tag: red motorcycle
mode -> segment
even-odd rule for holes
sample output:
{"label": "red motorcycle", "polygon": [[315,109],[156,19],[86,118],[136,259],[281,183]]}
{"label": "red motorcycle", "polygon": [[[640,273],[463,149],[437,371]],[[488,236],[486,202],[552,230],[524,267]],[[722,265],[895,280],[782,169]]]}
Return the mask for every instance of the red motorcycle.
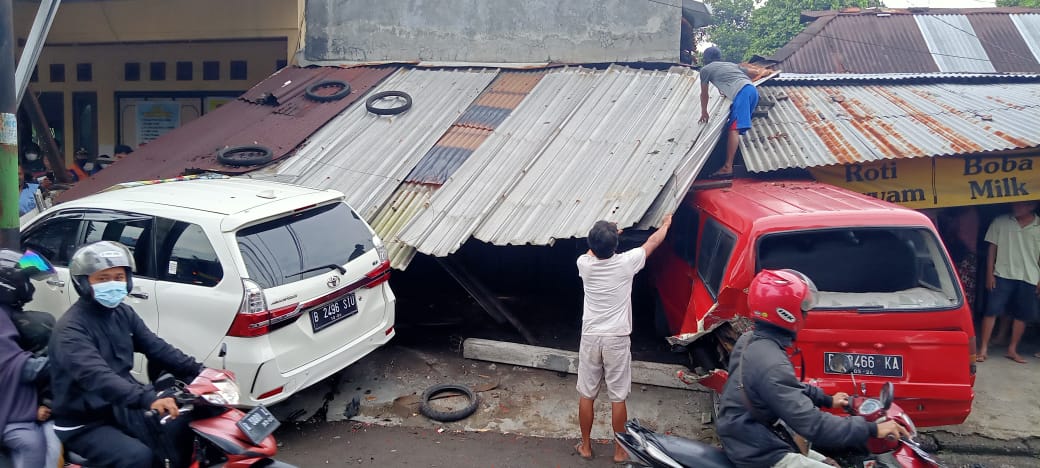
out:
{"label": "red motorcycle", "polygon": [[[894,386],[890,381],[883,385],[878,399],[855,395],[850,396],[846,412],[851,415],[864,417],[868,421],[881,423],[891,419],[905,427],[911,436],[900,439],[888,438],[870,438],[865,448],[844,450],[840,452],[821,451],[843,467],[858,468],[941,468],[941,464],[914,440],[917,435],[916,427],[909,416],[899,405],[894,403]],[[696,441],[654,433],[640,426],[634,420],[626,423],[626,432],[616,434],[616,439],[626,450],[632,459],[645,466],[658,467],[679,467],[732,468],[722,449]],[[714,404],[718,405],[718,395],[728,378],[726,371],[716,371],[707,379],[698,380],[713,390]],[[679,372],[678,378],[688,384],[694,383],[683,372]],[[852,369],[835,361],[833,369]],[[856,388],[855,377],[851,372],[844,372],[850,375]]]}
{"label": "red motorcycle", "polygon": [[[272,459],[277,452],[277,444],[272,434],[279,425],[277,419],[264,406],[257,406],[247,413],[233,407],[239,402],[239,388],[232,372],[207,368],[189,384],[175,381],[171,384],[156,383],[156,388],[165,388],[159,396],[174,398],[179,408],[180,416],[190,418],[189,426],[193,433],[193,447],[190,468],[214,467],[241,468],[254,467],[277,468],[296,468],[292,465]],[[72,468],[89,468],[89,461],[73,453],[66,453],[66,460]],[[171,417],[167,416],[157,420],[161,426]],[[159,417],[150,411],[145,414],[152,419]]]}

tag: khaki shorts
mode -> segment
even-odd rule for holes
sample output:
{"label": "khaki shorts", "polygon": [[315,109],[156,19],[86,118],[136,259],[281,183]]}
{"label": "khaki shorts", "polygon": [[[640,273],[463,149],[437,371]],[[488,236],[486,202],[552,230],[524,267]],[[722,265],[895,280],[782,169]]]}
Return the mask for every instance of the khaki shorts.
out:
{"label": "khaki shorts", "polygon": [[624,402],[631,391],[631,342],[629,336],[590,336],[582,335],[580,343],[578,368],[577,391],[582,397],[594,400],[598,396],[602,383],[605,379],[608,396],[611,402]]}

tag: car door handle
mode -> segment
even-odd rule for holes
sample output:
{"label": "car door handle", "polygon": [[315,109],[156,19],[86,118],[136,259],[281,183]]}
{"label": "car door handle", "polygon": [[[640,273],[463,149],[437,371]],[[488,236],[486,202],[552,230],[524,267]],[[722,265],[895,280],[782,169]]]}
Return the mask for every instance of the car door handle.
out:
{"label": "car door handle", "polygon": [[140,299],[145,300],[149,298],[148,294],[144,292],[133,292],[129,293],[129,296]]}
{"label": "car door handle", "polygon": [[63,287],[66,285],[65,281],[60,280],[56,279],[48,279],[44,282],[49,285],[51,286],[58,287]]}

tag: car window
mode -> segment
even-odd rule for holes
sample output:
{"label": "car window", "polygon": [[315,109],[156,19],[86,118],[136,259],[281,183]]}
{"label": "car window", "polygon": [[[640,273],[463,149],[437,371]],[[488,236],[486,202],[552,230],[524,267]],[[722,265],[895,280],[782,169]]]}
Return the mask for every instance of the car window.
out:
{"label": "car window", "polygon": [[676,210],[670,234],[676,254],[687,262],[690,266],[694,266],[697,251],[696,246],[698,223],[698,215],[694,208],[684,203]]}
{"label": "car window", "polygon": [[64,218],[53,218],[46,221],[40,226],[31,230],[22,240],[23,248],[33,250],[47,258],[51,263],[57,266],[68,266],[69,261],[77,246],[76,237],[80,224],[80,219]]}
{"label": "car window", "polygon": [[960,292],[954,272],[939,240],[930,229],[916,227],[879,227],[875,228],[847,228],[782,232],[763,236],[758,247],[758,267],[770,269],[791,268],[806,274],[815,284],[820,292],[816,310],[857,308],[863,310],[915,310],[953,307],[960,304]]}
{"label": "car window", "polygon": [[151,277],[150,261],[151,257],[147,244],[152,222],[151,218],[106,218],[104,219],[88,219],[84,220],[85,230],[82,245],[100,241],[114,241],[126,245],[133,255],[135,262],[134,275]]}
{"label": "car window", "polygon": [[700,245],[698,250],[697,269],[699,275],[706,288],[713,297],[717,297],[723,277],[736,243],[736,235],[712,218],[708,218],[705,223]]}
{"label": "car window", "polygon": [[157,276],[160,280],[211,287],[219,283],[223,276],[223,268],[212,245],[201,226],[194,224],[170,220],[163,218],[157,218],[155,223],[156,229],[157,261]]}
{"label": "car window", "polygon": [[237,233],[238,244],[249,277],[265,288],[277,286],[328,273],[332,268],[325,268],[330,265],[343,265],[374,248],[373,234],[355,212],[346,203],[336,203],[315,208],[244,229]]}

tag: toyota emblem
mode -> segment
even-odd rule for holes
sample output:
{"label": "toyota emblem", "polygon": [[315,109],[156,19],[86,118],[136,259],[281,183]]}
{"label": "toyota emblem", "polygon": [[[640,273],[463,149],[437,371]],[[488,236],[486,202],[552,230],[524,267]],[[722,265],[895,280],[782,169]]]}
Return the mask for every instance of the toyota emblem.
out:
{"label": "toyota emblem", "polygon": [[329,288],[333,288],[337,287],[340,283],[340,278],[337,276],[333,276],[328,279],[326,283]]}

